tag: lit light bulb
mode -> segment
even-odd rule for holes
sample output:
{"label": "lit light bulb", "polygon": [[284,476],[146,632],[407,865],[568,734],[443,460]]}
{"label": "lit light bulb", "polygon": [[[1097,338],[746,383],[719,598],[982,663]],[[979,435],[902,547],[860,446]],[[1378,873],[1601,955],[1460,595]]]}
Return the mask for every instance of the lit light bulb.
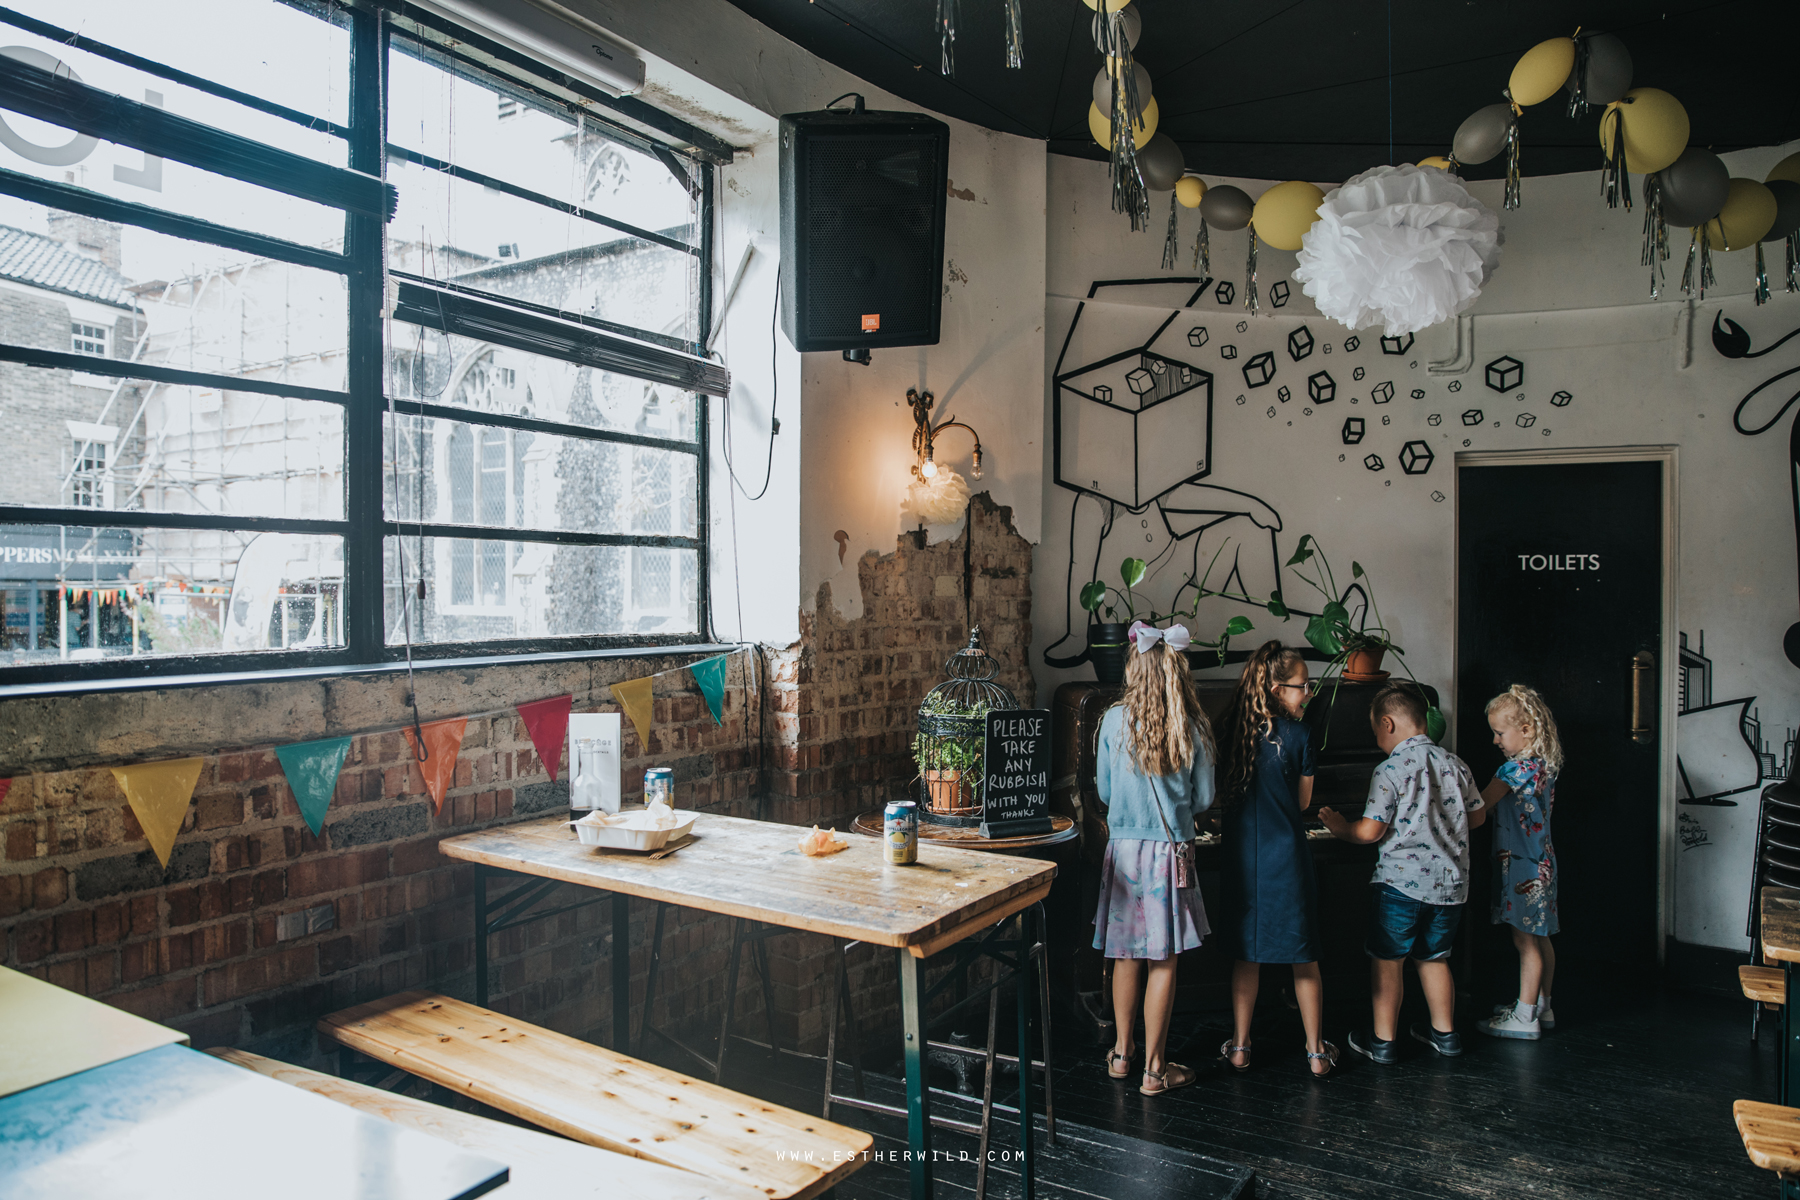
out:
{"label": "lit light bulb", "polygon": [[978,448],[974,454],[972,472],[973,478],[977,480],[981,480],[983,476],[982,459],[981,453]]}
{"label": "lit light bulb", "polygon": [[938,473],[938,468],[933,459],[928,456],[920,468],[921,475],[927,480],[934,479]]}

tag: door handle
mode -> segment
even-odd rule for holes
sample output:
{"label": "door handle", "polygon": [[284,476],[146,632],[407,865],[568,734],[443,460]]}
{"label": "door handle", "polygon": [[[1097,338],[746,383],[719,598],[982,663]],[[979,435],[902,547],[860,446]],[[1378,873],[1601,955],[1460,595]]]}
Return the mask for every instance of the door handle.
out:
{"label": "door handle", "polygon": [[1657,685],[1655,657],[1650,651],[1640,650],[1633,655],[1631,666],[1631,735],[1634,741],[1641,744],[1649,744],[1655,736],[1649,717],[1656,707],[1654,691]]}

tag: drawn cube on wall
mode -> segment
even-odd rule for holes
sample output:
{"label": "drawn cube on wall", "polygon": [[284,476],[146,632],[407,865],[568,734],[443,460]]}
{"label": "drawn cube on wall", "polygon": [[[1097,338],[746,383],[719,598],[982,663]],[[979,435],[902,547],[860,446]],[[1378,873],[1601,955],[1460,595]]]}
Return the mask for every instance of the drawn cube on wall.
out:
{"label": "drawn cube on wall", "polygon": [[1488,363],[1485,368],[1486,385],[1493,391],[1504,392],[1518,388],[1522,383],[1523,364],[1518,360],[1510,356],[1503,356]]}
{"label": "drawn cube on wall", "polygon": [[1246,384],[1253,389],[1265,386],[1272,380],[1276,367],[1272,352],[1264,351],[1252,357],[1242,368]]}
{"label": "drawn cube on wall", "polygon": [[1270,290],[1270,295],[1272,306],[1278,308],[1284,307],[1290,297],[1290,289],[1287,281],[1283,280],[1275,283]]}
{"label": "drawn cube on wall", "polygon": [[1187,338],[1189,345],[1195,348],[1205,347],[1209,339],[1208,330],[1202,326],[1197,326],[1190,329],[1187,334]]}
{"label": "drawn cube on wall", "polygon": [[1536,419],[1533,414],[1527,412],[1518,414],[1516,420],[1516,424],[1522,428],[1531,428],[1535,423]]}
{"label": "drawn cube on wall", "polygon": [[1411,392],[1411,398],[1416,399],[1424,399],[1426,396],[1426,392],[1422,389],[1414,388]]}
{"label": "drawn cube on wall", "polygon": [[1235,288],[1232,282],[1221,280],[1214,289],[1215,300],[1222,305],[1229,305],[1234,302]]}
{"label": "drawn cube on wall", "polygon": [[1312,353],[1315,344],[1313,336],[1307,326],[1301,325],[1289,333],[1287,341],[1288,352],[1293,361],[1301,361]]}
{"label": "drawn cube on wall", "polygon": [[1352,375],[1353,381],[1360,381],[1366,376],[1365,368],[1358,366],[1353,369]]}
{"label": "drawn cube on wall", "polygon": [[1058,376],[1055,440],[1056,482],[1063,487],[1100,496],[1136,509],[1180,485],[1210,474],[1214,376],[1199,367],[1136,347]]}
{"label": "drawn cube on wall", "polygon": [[1461,380],[1451,380],[1447,386],[1448,390],[1453,393],[1461,391]]}
{"label": "drawn cube on wall", "polygon": [[1363,459],[1363,464],[1367,470],[1374,472],[1378,472],[1383,470],[1385,465],[1379,455],[1372,453]]}
{"label": "drawn cube on wall", "polygon": [[1238,348],[1234,345],[1224,345],[1220,347],[1221,357],[1227,360],[1233,360],[1237,358],[1238,352]]}
{"label": "drawn cube on wall", "polygon": [[1441,424],[1442,418],[1440,414],[1433,413],[1428,416],[1427,421],[1429,426],[1435,427]]}
{"label": "drawn cube on wall", "polygon": [[1572,401],[1572,397],[1571,393],[1565,390],[1559,390],[1553,394],[1550,402],[1555,407],[1567,407]]}
{"label": "drawn cube on wall", "polygon": [[1319,371],[1308,377],[1307,385],[1310,398],[1317,404],[1329,403],[1335,399],[1335,381],[1327,371]]}
{"label": "drawn cube on wall", "polygon": [[1359,349],[1360,345],[1360,338],[1354,335],[1346,338],[1343,344],[1344,351],[1348,353],[1353,353]]}
{"label": "drawn cube on wall", "polygon": [[1408,475],[1423,475],[1429,471],[1435,458],[1434,452],[1424,440],[1412,440],[1405,443],[1400,453],[1399,460],[1403,472]]}
{"label": "drawn cube on wall", "polygon": [[1484,420],[1484,412],[1479,409],[1470,409],[1464,411],[1461,416],[1462,423],[1466,426],[1480,426]]}
{"label": "drawn cube on wall", "polygon": [[1372,402],[1376,404],[1387,404],[1393,399],[1394,389],[1392,382],[1383,382],[1374,386],[1371,391]]}
{"label": "drawn cube on wall", "polygon": [[1277,396],[1282,403],[1286,403],[1290,401],[1292,397],[1291,391],[1287,386],[1283,385],[1278,390]]}
{"label": "drawn cube on wall", "polygon": [[1346,419],[1341,429],[1341,439],[1344,445],[1353,445],[1360,443],[1365,434],[1365,423],[1363,419],[1354,417]]}
{"label": "drawn cube on wall", "polygon": [[1414,335],[1410,332],[1398,337],[1389,337],[1385,336],[1381,338],[1381,348],[1384,355],[1403,355],[1409,351],[1414,342]]}

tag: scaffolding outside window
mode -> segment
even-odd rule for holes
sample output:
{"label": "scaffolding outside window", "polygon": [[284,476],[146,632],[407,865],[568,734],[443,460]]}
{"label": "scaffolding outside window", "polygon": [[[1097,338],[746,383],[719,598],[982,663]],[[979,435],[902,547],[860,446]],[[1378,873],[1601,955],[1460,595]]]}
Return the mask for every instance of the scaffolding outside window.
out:
{"label": "scaffolding outside window", "polygon": [[[53,124],[58,112],[7,111],[0,155],[0,250],[40,271],[0,282],[0,318],[61,310],[71,335],[64,355],[0,341],[0,373],[31,388],[44,417],[22,422],[20,469],[0,475],[0,683],[372,662],[412,651],[426,657],[692,642],[705,631],[705,401],[724,374],[697,355],[708,321],[710,167],[691,150],[662,148],[510,64],[503,77],[461,51],[478,43],[369,9],[257,0],[164,0],[26,0],[0,12],[10,57],[32,69],[123,97],[141,113],[92,138]],[[226,41],[266,49],[253,72],[200,55],[182,31],[210,12]],[[384,317],[382,268],[414,290],[414,302]],[[160,114],[186,123],[183,141],[155,142]],[[380,54],[386,72],[352,72],[352,61]],[[386,175],[386,209],[368,176]]]}

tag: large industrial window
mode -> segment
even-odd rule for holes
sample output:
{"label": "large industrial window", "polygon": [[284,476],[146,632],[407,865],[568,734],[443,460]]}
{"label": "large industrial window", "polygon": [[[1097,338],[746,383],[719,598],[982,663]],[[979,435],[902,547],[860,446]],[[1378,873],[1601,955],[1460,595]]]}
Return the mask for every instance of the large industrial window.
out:
{"label": "large industrial window", "polygon": [[9,0],[0,14],[0,388],[7,400],[9,468],[0,478],[0,684],[182,672],[364,664],[402,656],[457,656],[700,641],[706,628],[706,397],[724,394],[726,372],[702,355],[709,319],[711,169],[730,149],[633,99],[616,99],[399,1],[350,4],[300,0]]}

